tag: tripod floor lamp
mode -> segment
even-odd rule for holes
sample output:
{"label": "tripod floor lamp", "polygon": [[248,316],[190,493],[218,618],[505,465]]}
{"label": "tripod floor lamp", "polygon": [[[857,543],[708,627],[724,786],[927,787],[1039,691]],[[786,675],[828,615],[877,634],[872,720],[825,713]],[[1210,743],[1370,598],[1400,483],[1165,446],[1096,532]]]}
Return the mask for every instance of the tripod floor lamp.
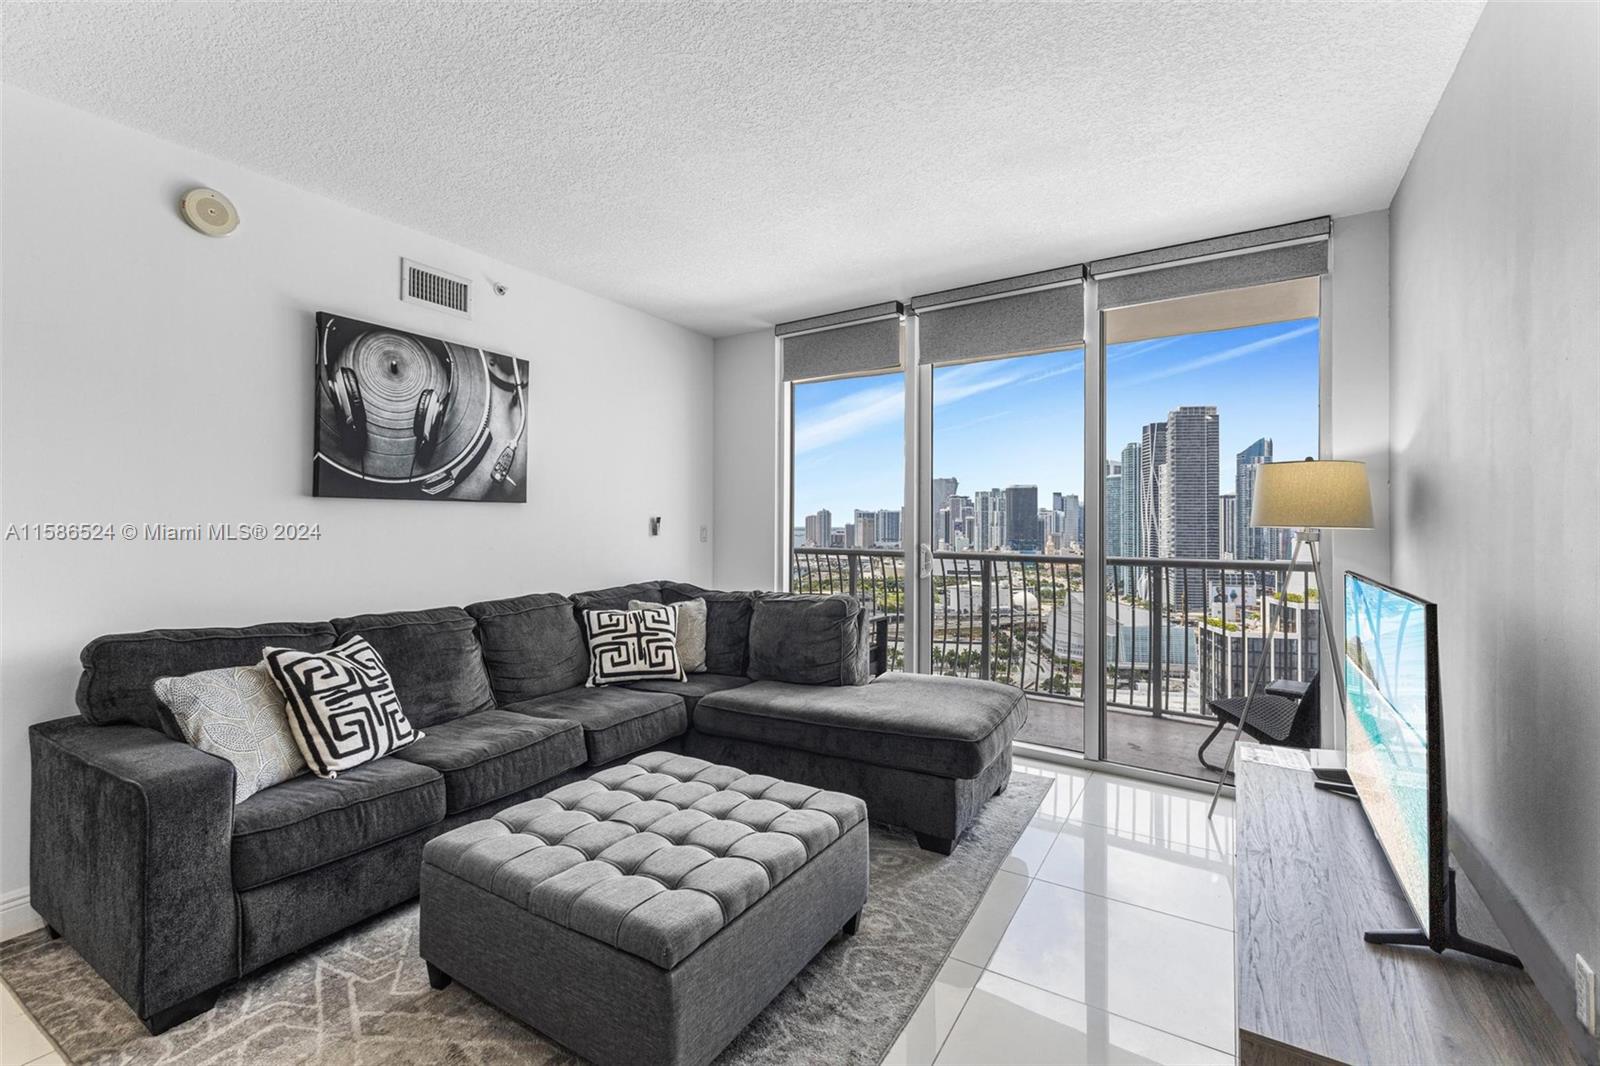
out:
{"label": "tripod floor lamp", "polygon": [[1363,461],[1315,460],[1309,458],[1300,462],[1263,463],[1256,468],[1249,525],[1259,528],[1288,528],[1296,530],[1289,570],[1278,588],[1278,611],[1269,611],[1268,636],[1255,663],[1240,720],[1207,814],[1214,812],[1257,693],[1261,690],[1267,662],[1271,659],[1279,623],[1286,606],[1284,598],[1289,579],[1299,561],[1302,547],[1308,548],[1317,588],[1321,631],[1336,668],[1332,671],[1336,677],[1341,714],[1345,706],[1344,679],[1325,592],[1329,587],[1322,572],[1319,545],[1321,531],[1331,529],[1371,529],[1373,524],[1370,489]]}

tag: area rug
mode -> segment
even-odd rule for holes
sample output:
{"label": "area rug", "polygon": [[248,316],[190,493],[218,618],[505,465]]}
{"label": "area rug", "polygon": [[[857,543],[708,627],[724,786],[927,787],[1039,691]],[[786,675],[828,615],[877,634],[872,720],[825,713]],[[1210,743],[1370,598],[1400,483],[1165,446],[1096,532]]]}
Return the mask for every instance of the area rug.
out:
{"label": "area rug", "polygon": [[[417,947],[417,904],[394,909],[264,970],[226,990],[213,1011],[155,1038],[148,1035],[130,1009],[63,940],[49,941],[41,931],[0,944],[0,976],[72,1062],[103,1064],[262,1064],[321,1062],[352,1066],[385,1063],[467,1064],[568,1064],[582,1061],[454,983],[441,992],[430,991]],[[1046,794],[1048,780],[1018,773],[1005,793],[991,801],[950,858],[920,850],[909,831],[871,825],[871,890],[858,935],[832,941],[717,1060],[722,1064],[878,1063],[906,1023],[966,924],[991,880]]]}

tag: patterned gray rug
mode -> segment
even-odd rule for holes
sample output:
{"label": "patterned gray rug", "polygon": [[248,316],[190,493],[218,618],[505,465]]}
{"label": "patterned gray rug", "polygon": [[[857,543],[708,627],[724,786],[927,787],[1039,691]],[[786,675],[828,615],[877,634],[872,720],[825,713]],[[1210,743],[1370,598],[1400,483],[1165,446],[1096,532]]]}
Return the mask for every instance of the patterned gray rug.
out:
{"label": "patterned gray rug", "polygon": [[[580,1060],[457,985],[432,993],[417,948],[417,905],[412,903],[388,912],[242,981],[224,993],[214,1011],[158,1037],[149,1037],[130,1009],[63,941],[47,941],[42,931],[0,944],[0,976],[73,1063],[109,1064],[294,1063],[565,1064]],[[832,941],[719,1058],[720,1064],[878,1063],[906,1023],[966,924],[991,879],[1049,789],[1041,777],[1015,774],[1006,793],[994,799],[950,858],[920,850],[909,831],[871,826],[871,893],[857,937]]]}

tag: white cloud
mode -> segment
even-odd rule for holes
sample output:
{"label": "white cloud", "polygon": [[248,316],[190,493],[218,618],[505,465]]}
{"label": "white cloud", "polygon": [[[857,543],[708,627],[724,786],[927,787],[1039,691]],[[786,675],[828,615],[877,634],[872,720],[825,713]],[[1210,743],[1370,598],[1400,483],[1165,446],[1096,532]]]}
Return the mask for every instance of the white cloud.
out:
{"label": "white cloud", "polygon": [[[904,416],[904,386],[897,381],[867,388],[829,403],[809,417],[804,426],[797,427],[794,447],[796,455],[808,453],[901,421]],[[1006,360],[956,365],[940,372],[934,389],[934,406],[943,408],[991,391],[1019,383],[1029,384],[1082,369],[1082,362],[1041,372]]]}
{"label": "white cloud", "polygon": [[893,384],[868,388],[829,403],[804,425],[797,427],[794,442],[795,454],[802,454],[840,442],[903,418],[904,406],[904,387],[897,381]]}
{"label": "white cloud", "polygon": [[1176,376],[1237,359],[1247,355],[1259,353],[1315,331],[1319,328],[1318,323],[1311,323],[1289,331],[1243,344],[1129,379],[1121,380],[1116,383],[1119,387],[1147,384],[1154,381]]}

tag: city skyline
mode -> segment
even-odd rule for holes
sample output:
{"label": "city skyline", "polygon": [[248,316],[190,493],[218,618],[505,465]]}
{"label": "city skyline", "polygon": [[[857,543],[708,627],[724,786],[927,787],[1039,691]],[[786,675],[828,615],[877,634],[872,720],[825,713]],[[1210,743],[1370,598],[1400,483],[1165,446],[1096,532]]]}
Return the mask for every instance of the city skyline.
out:
{"label": "city skyline", "polygon": [[[1112,345],[1107,350],[1107,459],[1118,459],[1127,443],[1140,441],[1146,424],[1165,420],[1172,409],[1205,405],[1218,408],[1219,465],[1216,490],[1218,496],[1236,488],[1233,457],[1261,438],[1273,438],[1279,459],[1317,453],[1319,320],[1302,320]],[[964,492],[1032,483],[1044,499],[1054,492],[1082,496],[1082,350],[936,368],[934,375],[934,471],[939,478],[957,478]],[[903,383],[899,373],[805,384],[795,390],[795,523],[825,507],[839,517],[861,510],[898,510],[903,492]]]}

